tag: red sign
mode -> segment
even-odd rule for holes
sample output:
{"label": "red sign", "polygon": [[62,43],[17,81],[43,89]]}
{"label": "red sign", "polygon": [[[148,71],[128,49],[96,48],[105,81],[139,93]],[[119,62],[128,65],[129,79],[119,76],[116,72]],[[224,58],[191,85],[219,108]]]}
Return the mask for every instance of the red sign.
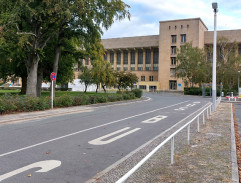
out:
{"label": "red sign", "polygon": [[56,79],[56,75],[53,71],[50,76],[50,79],[53,81],[57,80]]}

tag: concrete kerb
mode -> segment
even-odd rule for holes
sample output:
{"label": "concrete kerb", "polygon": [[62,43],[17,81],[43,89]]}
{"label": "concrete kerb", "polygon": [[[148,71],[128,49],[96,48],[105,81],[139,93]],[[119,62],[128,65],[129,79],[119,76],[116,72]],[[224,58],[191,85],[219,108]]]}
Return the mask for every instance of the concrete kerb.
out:
{"label": "concrete kerb", "polygon": [[235,134],[234,125],[233,114],[232,103],[231,106],[231,154],[232,170],[232,182],[234,183],[238,183],[239,181],[239,176],[238,169],[237,158],[236,147]]}
{"label": "concrete kerb", "polygon": [[3,124],[14,123],[33,120],[39,119],[43,119],[51,117],[64,115],[69,114],[79,113],[86,112],[92,112],[94,109],[99,108],[111,106],[122,105],[126,105],[138,102],[146,102],[151,100],[151,98],[147,97],[143,97],[140,99],[130,100],[126,101],[112,102],[101,104],[94,104],[82,106],[78,106],[63,108],[51,109],[43,111],[23,112],[15,114],[8,114],[0,116],[0,125]]}

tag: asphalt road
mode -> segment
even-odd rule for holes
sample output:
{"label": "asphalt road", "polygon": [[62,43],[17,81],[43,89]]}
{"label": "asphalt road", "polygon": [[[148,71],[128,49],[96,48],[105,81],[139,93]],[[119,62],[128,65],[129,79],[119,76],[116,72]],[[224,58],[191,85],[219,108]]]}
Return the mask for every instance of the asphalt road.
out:
{"label": "asphalt road", "polygon": [[66,183],[85,182],[109,166],[171,127],[209,102],[211,99],[204,99],[200,97],[195,97],[176,95],[145,94],[145,100],[118,105],[90,106],[91,111],[53,117],[11,124],[4,124],[0,125],[0,182],[25,183],[33,182],[36,183]]}

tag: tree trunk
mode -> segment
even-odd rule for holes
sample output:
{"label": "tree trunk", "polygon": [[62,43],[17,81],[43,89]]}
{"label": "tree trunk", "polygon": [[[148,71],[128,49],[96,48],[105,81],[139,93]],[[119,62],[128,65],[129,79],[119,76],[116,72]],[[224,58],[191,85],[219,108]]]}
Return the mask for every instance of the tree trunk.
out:
{"label": "tree trunk", "polygon": [[[55,55],[53,67],[53,72],[55,73],[56,77],[55,81],[53,83],[53,97],[55,97],[55,90],[57,77],[58,67],[59,60],[61,53],[61,44],[62,38],[63,34],[62,36],[62,31],[60,31],[58,37],[58,42],[55,48]],[[52,81],[51,84],[52,86]]]}
{"label": "tree trunk", "polygon": [[37,95],[36,89],[37,83],[37,74],[39,58],[36,56],[35,55],[31,61],[30,59],[30,63],[29,66],[27,70],[28,70],[27,85],[26,95],[29,96],[31,96],[36,97]]}
{"label": "tree trunk", "polygon": [[97,88],[96,86],[96,93],[98,93],[99,84],[96,84]]}
{"label": "tree trunk", "polygon": [[43,71],[41,67],[38,72],[37,79],[37,89],[36,87],[37,91],[37,97],[41,97],[42,86],[43,76]]}
{"label": "tree trunk", "polygon": [[105,93],[106,93],[105,85],[102,85],[102,87]]}
{"label": "tree trunk", "polygon": [[22,83],[21,92],[19,93],[23,94],[26,94],[27,84],[27,76],[23,76],[21,77],[22,79]]}
{"label": "tree trunk", "polygon": [[86,93],[88,85],[85,84],[85,89],[84,93]]}

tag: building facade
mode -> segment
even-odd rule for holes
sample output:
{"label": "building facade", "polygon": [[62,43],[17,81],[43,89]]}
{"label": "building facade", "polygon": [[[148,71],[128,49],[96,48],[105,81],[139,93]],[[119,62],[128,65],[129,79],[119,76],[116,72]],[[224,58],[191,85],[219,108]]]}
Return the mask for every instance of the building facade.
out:
{"label": "building facade", "polygon": [[[143,89],[148,91],[152,90],[171,91],[183,91],[184,87],[184,83],[181,79],[176,77],[175,70],[176,65],[177,49],[187,42],[192,42],[192,45],[203,49],[205,45],[211,45],[213,41],[213,31],[208,31],[208,28],[200,18],[194,18],[190,19],[186,19],[166,21],[159,21],[159,35],[148,36],[128,37],[108,39],[102,39],[102,43],[106,51],[105,59],[111,63],[114,70],[126,71],[130,71],[134,73],[138,76],[139,80],[136,84],[138,88]],[[241,43],[241,30],[229,30],[225,31],[217,31],[217,37],[227,37],[231,43],[235,41]],[[240,43],[239,47],[240,51],[241,49]]]}

